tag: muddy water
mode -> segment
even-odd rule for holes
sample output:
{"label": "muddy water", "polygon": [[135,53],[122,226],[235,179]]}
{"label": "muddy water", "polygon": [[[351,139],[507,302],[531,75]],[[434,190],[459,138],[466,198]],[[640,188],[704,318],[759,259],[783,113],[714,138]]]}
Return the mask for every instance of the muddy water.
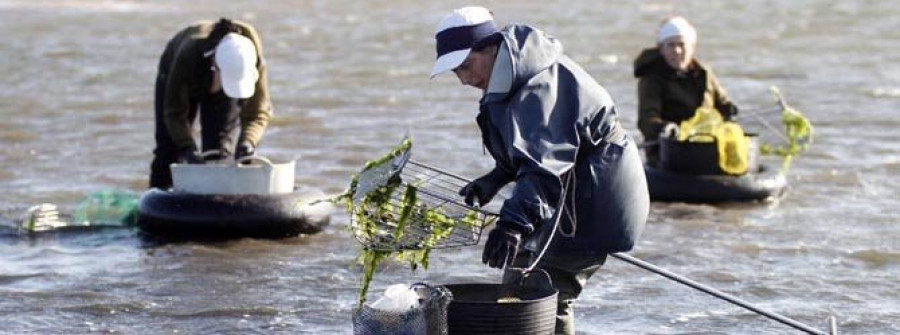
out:
{"label": "muddy water", "polygon": [[[151,243],[127,227],[20,235],[13,228],[27,207],[42,202],[57,203],[64,214],[89,192],[107,189],[144,191],[153,144],[152,89],[158,57],[171,34],[192,21],[226,16],[247,20],[259,28],[270,69],[270,88],[277,111],[259,152],[270,157],[297,158],[297,183],[332,193],[342,191],[363,163],[393,146],[408,129],[416,142],[415,159],[472,177],[491,167],[490,157],[483,155],[474,119],[478,93],[448,76],[428,80],[433,54],[432,31],[443,13],[465,4],[457,1],[278,1],[263,2],[163,1],[0,1],[0,74],[0,231],[0,333],[78,334],[107,332],[133,334],[162,333],[350,333],[350,312],[356,300],[360,272],[352,264],[359,247],[345,229],[349,219],[338,212],[325,233],[282,240],[241,240],[216,243]],[[805,1],[555,2],[522,0],[514,2],[488,2],[500,23],[529,22],[559,37],[568,52],[615,97],[628,129],[635,131],[635,86],[630,61],[652,42],[654,25],[674,12],[692,18],[700,31],[700,57],[714,68],[738,105],[746,110],[773,105],[767,87],[777,84],[791,104],[814,121],[817,138],[810,151],[792,164],[788,196],[775,203],[714,206],[654,203],[648,225],[634,255],[823,330],[826,316],[836,315],[841,332],[852,334],[900,333],[900,246],[897,205],[900,167],[900,118],[900,57],[897,53],[900,8],[884,1]],[[789,328],[612,258],[590,283],[577,304],[578,332],[586,334],[764,334],[795,333]],[[497,281],[500,273],[480,264],[480,246],[435,252],[430,270],[412,273],[402,264],[389,264],[376,275],[375,292],[393,283],[426,280],[439,283]]]}

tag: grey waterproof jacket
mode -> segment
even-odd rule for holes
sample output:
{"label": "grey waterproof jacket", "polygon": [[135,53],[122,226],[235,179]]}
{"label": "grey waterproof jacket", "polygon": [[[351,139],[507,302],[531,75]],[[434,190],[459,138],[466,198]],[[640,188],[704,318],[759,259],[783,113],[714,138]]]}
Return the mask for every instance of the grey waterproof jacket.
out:
{"label": "grey waterproof jacket", "polygon": [[[484,145],[496,162],[495,172],[516,183],[511,196],[502,206],[498,223],[519,231],[528,236],[525,246],[530,249],[539,248],[553,226],[559,212],[559,227],[549,252],[597,254],[630,250],[641,233],[649,211],[649,197],[643,168],[636,146],[618,122],[614,104],[608,93],[587,73],[563,53],[563,47],[556,39],[530,26],[510,25],[499,32],[502,38],[489,86],[480,102],[480,111],[477,121],[482,133]],[[559,201],[565,191],[565,201]]]}

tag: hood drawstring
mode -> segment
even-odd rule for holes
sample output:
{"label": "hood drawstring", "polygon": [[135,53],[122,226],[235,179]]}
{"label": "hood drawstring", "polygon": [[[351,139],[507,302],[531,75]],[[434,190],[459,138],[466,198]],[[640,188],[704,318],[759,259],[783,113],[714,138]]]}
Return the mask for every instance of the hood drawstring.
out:
{"label": "hood drawstring", "polygon": [[[535,268],[550,246],[557,230],[558,230],[562,236],[569,238],[573,237],[577,229],[577,223],[575,217],[574,195],[571,210],[566,210],[566,198],[569,194],[569,188],[575,189],[574,183],[576,179],[575,174],[575,167],[577,162],[578,152],[580,148],[576,146],[575,153],[576,161],[571,168],[566,174],[556,212],[553,219],[553,228],[541,251],[530,266],[523,271],[526,273],[531,271]],[[570,219],[572,225],[572,229],[570,233],[565,233],[560,223],[563,213]]]}

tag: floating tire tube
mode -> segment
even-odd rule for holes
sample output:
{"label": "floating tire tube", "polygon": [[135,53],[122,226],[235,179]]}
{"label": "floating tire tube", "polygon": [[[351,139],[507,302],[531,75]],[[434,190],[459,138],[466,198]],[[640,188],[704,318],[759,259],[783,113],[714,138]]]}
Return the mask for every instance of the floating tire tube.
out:
{"label": "floating tire tube", "polygon": [[144,193],[139,200],[137,226],[143,231],[152,235],[170,237],[205,238],[240,237],[279,238],[318,233],[329,223],[333,206],[327,202],[314,202],[326,196],[319,190],[304,188],[291,193],[281,194],[213,195],[165,191],[153,188]]}
{"label": "floating tire tube", "polygon": [[741,176],[715,175],[694,175],[677,173],[645,165],[645,172],[648,182],[651,200],[669,202],[708,203],[735,202],[765,200],[782,196],[787,188],[787,178],[775,168],[764,164],[760,164],[759,170],[753,173],[748,173]]}

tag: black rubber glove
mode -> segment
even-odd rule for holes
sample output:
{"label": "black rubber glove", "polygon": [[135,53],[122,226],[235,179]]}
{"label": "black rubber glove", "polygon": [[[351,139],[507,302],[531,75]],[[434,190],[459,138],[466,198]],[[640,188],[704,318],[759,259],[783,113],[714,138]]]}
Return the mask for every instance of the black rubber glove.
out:
{"label": "black rubber glove", "polygon": [[178,162],[184,164],[204,164],[204,160],[198,152],[192,148],[183,149],[183,150],[179,152],[178,158]]}
{"label": "black rubber glove", "polygon": [[739,111],[736,105],[732,104],[729,104],[722,108],[724,109],[720,112],[722,112],[724,121],[732,121],[736,119]]}
{"label": "black rubber glove", "polygon": [[493,268],[503,269],[505,267],[511,265],[516,256],[521,238],[521,234],[513,229],[505,227],[499,221],[497,226],[490,231],[483,251],[482,262]]}
{"label": "black rubber glove", "polygon": [[236,160],[246,156],[250,156],[254,155],[255,151],[255,147],[248,141],[242,141],[237,147],[235,153],[235,158]]}
{"label": "black rubber glove", "polygon": [[491,200],[508,181],[503,177],[503,173],[499,169],[495,169],[487,174],[472,181],[459,190],[459,195],[466,197],[465,198],[465,203],[471,206],[474,204],[474,200],[477,198],[479,206],[483,206],[491,201]]}

